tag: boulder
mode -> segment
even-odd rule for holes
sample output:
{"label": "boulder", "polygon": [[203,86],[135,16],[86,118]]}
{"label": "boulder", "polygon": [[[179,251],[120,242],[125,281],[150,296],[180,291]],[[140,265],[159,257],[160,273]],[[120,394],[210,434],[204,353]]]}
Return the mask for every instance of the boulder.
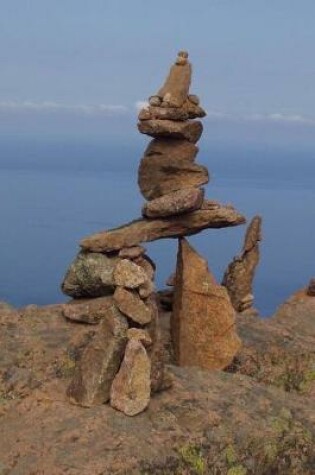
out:
{"label": "boulder", "polygon": [[109,309],[114,303],[113,296],[108,296],[104,297],[90,299],[83,299],[73,300],[63,306],[63,313],[64,317],[71,321],[84,323],[91,324],[98,324],[104,317],[105,319]]}
{"label": "boulder", "polygon": [[185,188],[162,196],[147,203],[143,206],[142,213],[144,217],[151,218],[165,217],[174,216],[197,210],[201,207],[204,197],[204,190],[197,188]]}
{"label": "boulder", "polygon": [[169,218],[159,219],[142,219],[136,220],[112,230],[97,233],[82,240],[80,244],[83,249],[95,252],[108,252],[139,244],[139,243],[153,241],[164,238],[177,237],[195,234],[204,229],[211,228],[219,228],[235,226],[245,223],[245,218],[240,213],[230,206],[219,205],[212,209],[202,209],[182,215]]}
{"label": "boulder", "polygon": [[148,135],[155,138],[166,137],[171,138],[184,139],[190,142],[195,143],[199,140],[202,134],[203,128],[201,121],[173,121],[169,120],[151,119],[153,120],[138,121],[138,129],[140,133]]}
{"label": "boulder", "polygon": [[143,196],[148,200],[152,200],[172,192],[193,187],[198,187],[209,182],[209,176],[207,168],[201,165],[193,163],[191,160],[175,159],[166,155],[153,155],[151,156],[145,156],[140,162],[138,173],[138,185]]}
{"label": "boulder", "polygon": [[109,309],[97,332],[84,350],[80,360],[77,365],[73,378],[67,390],[67,394],[71,402],[82,406],[89,407],[105,403],[110,399],[110,390],[112,382],[119,369],[124,353],[127,341],[127,336],[128,324],[126,319],[113,304]]}
{"label": "boulder", "polygon": [[61,288],[65,294],[75,298],[88,297],[99,297],[112,294],[114,290],[113,271],[120,259],[116,256],[108,256],[104,254],[85,252],[80,252],[70,266],[64,278]]}
{"label": "boulder", "polygon": [[226,270],[223,278],[222,283],[227,289],[234,309],[238,312],[244,311],[252,307],[254,299],[253,292],[253,281],[256,268],[259,262],[260,253],[259,252],[259,243],[262,239],[261,234],[261,216],[255,216],[249,225],[246,233],[242,252],[240,256],[235,257]]}
{"label": "boulder", "polygon": [[144,269],[135,263],[127,259],[123,259],[118,262],[113,274],[115,285],[131,289],[135,289],[146,282],[149,279]]}
{"label": "boulder", "polygon": [[150,400],[150,375],[151,367],[150,360],[144,347],[139,339],[130,339],[127,344],[124,358],[121,366],[111,386],[110,399],[110,403],[112,407],[122,412],[128,416],[134,416],[142,412],[148,407]]}
{"label": "boulder", "polygon": [[196,366],[206,369],[223,369],[231,363],[241,344],[235,329],[235,313],[225,288],[217,284],[214,278],[208,270],[207,262],[195,251],[185,239],[180,239],[177,259],[176,276],[176,282],[173,312],[171,324],[171,331],[177,363],[181,366]]}
{"label": "boulder", "polygon": [[152,309],[144,303],[137,292],[128,290],[121,287],[117,287],[114,294],[114,300],[117,306],[121,312],[135,322],[141,325],[144,325],[150,322],[152,317]]}

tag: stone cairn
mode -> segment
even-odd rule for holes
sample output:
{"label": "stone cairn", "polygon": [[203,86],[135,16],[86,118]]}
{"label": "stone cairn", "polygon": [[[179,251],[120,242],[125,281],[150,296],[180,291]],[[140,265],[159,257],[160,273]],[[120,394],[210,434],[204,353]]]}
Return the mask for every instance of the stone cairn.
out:
{"label": "stone cairn", "polygon": [[179,238],[179,247],[175,283],[175,301],[171,324],[171,331],[177,364],[194,365],[206,368],[222,368],[229,365],[241,344],[234,328],[234,311],[225,288],[217,284],[208,270],[207,263],[190,245],[184,237],[208,228],[220,228],[242,224],[246,219],[231,206],[225,206],[213,201],[204,199],[204,191],[201,187],[209,181],[208,170],[194,161],[198,151],[196,144],[202,133],[202,123],[196,119],[204,117],[206,112],[200,107],[198,96],[189,94],[192,71],[187,52],[180,52],[162,88],[150,98],[148,106],[140,111],[138,127],[140,132],[153,137],[140,163],[138,174],[138,183],[142,194],[147,200],[142,209],[142,217],[118,228],[98,233],[81,240],[81,250],[67,272],[62,285],[63,292],[74,299],[64,306],[64,316],[71,321],[95,325],[91,338],[83,347],[75,369],[75,373],[67,391],[70,401],[83,407],[110,402],[111,406],[130,416],[138,414],[148,406],[152,394],[170,386],[164,366],[163,350],[154,280],[155,266],[140,243],[165,238]]}

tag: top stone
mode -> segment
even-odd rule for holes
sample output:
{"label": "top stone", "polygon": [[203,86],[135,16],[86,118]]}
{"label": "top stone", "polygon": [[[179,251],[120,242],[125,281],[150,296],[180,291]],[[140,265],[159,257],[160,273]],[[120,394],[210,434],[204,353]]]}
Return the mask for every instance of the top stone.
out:
{"label": "top stone", "polygon": [[174,64],[171,68],[168,76],[164,84],[155,97],[160,104],[155,104],[164,107],[173,107],[178,108],[183,106],[188,97],[190,84],[191,84],[192,68],[188,60],[188,52],[180,51]]}

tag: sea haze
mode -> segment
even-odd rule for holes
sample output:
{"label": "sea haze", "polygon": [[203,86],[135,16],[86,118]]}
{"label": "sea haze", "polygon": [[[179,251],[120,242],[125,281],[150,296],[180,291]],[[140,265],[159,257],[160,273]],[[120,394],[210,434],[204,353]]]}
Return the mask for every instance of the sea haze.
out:
{"label": "sea haze", "polygon": [[[80,238],[94,232],[116,226],[138,217],[143,200],[137,187],[137,167],[147,139],[113,144],[99,140],[22,140],[4,139],[0,145],[0,198],[1,202],[0,259],[1,267],[0,298],[18,306],[53,303],[66,300],[59,289],[64,272],[77,251]],[[261,261],[255,280],[256,305],[264,317],[270,315],[292,292],[305,285],[315,273],[314,247],[315,225],[315,195],[314,186],[315,166],[314,153],[309,150],[298,151],[291,148],[242,145],[238,144],[209,143],[203,144],[197,160],[209,168],[211,179],[206,191],[207,197],[233,204],[250,219],[257,213],[263,216],[263,240],[261,248]],[[219,281],[228,263],[240,251],[245,226],[235,228],[205,231],[189,240],[208,260],[209,265]],[[148,251],[158,265],[157,283],[160,288],[174,268],[176,259],[176,239],[147,244]]]}

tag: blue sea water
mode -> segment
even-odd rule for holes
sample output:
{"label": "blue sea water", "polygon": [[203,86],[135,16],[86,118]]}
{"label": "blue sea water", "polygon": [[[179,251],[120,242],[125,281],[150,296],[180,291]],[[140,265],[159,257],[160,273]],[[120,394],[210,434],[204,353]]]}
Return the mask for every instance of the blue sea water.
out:
{"label": "blue sea water", "polygon": [[[144,148],[145,141],[110,144],[101,141],[55,140],[6,140],[0,142],[0,276],[0,298],[18,306],[53,303],[66,300],[59,289],[64,272],[77,251],[80,238],[97,231],[110,228],[129,221],[140,215],[140,208],[143,200],[137,187],[137,167]],[[217,143],[203,145],[197,161],[207,166],[212,176],[206,190],[207,197],[233,204],[250,219],[257,213],[263,216],[263,239],[261,247],[261,261],[255,280],[256,305],[262,314],[268,316],[294,291],[305,285],[315,273],[314,247],[315,225],[315,157],[311,151],[288,150],[284,148]],[[219,281],[231,258],[240,251],[245,226],[219,230],[208,230],[190,238],[193,245],[207,258],[211,269]],[[160,288],[174,268],[176,259],[176,239],[147,244],[148,252],[158,265],[157,281]]]}

